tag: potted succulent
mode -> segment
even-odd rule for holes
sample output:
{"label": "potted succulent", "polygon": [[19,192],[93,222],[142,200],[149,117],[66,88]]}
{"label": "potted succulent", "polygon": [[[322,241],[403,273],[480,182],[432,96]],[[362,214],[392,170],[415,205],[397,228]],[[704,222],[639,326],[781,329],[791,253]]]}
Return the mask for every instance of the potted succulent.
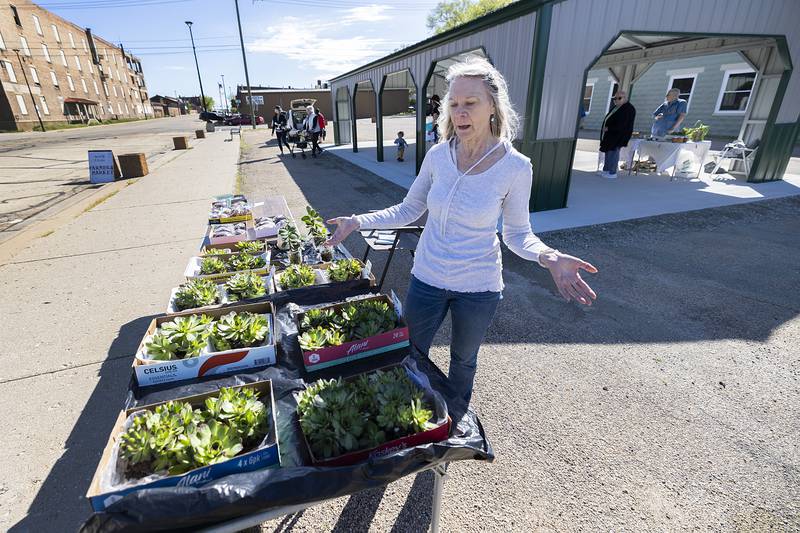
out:
{"label": "potted succulent", "polygon": [[289,221],[287,221],[280,229],[278,232],[277,247],[282,250],[287,251],[290,247],[290,243],[295,242],[302,242],[302,238],[295,224]]}
{"label": "potted succulent", "polygon": [[222,351],[260,346],[269,343],[269,321],[265,315],[248,312],[238,312],[234,311],[223,316],[213,323],[210,333],[210,340],[213,351]]}
{"label": "potted succulent", "polygon": [[313,285],[315,281],[315,274],[314,269],[307,265],[303,264],[292,264],[288,268],[278,275],[277,285],[280,290],[296,289]]}
{"label": "potted succulent", "polygon": [[209,315],[197,315],[179,316],[167,322],[162,323],[156,331],[144,345],[145,358],[154,360],[163,361],[196,357],[208,349],[209,325],[214,321]]}
{"label": "potted succulent", "polygon": [[266,250],[266,242],[259,240],[254,240],[252,241],[240,241],[236,243],[236,249],[238,252],[247,253],[258,255],[264,253]]}
{"label": "potted succulent", "polygon": [[174,289],[168,312],[180,311],[215,305],[222,303],[221,295],[218,287],[214,281],[204,278],[197,278],[180,285],[178,288]]}
{"label": "potted succulent", "polygon": [[228,301],[233,302],[261,297],[267,295],[267,290],[263,278],[258,274],[251,272],[243,272],[234,275],[226,281],[225,286]]}
{"label": "potted succulent", "polygon": [[710,130],[710,126],[703,124],[701,120],[697,120],[692,128],[684,128],[684,132],[687,137],[693,142],[700,142],[704,141]]}
{"label": "potted succulent", "polygon": [[310,206],[307,206],[305,215],[301,217],[302,222],[305,224],[314,242],[314,244],[318,246],[322,244],[327,240],[329,233],[320,214]]}
{"label": "potted succulent", "polygon": [[363,264],[357,259],[351,258],[338,260],[332,263],[327,270],[327,274],[330,281],[337,282],[342,282],[361,278],[362,274]]}

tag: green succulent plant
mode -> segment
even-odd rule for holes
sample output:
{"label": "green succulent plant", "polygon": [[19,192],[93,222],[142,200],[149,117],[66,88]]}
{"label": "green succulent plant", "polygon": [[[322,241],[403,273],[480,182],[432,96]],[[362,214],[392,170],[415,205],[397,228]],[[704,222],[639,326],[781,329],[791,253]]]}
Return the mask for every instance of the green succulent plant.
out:
{"label": "green succulent plant", "polygon": [[298,265],[291,265],[279,275],[279,284],[281,288],[285,290],[299,288],[313,285],[315,280],[315,274],[313,269],[307,265],[302,264]]}
{"label": "green succulent plant", "polygon": [[206,315],[190,315],[176,317],[172,320],[161,324],[157,332],[165,336],[173,343],[177,345],[176,354],[178,358],[197,356],[206,345],[213,319]]}
{"label": "green succulent plant", "polygon": [[232,312],[221,317],[214,323],[211,334],[211,341],[216,350],[226,350],[264,345],[269,340],[269,328],[267,318],[263,315],[247,312]]}
{"label": "green succulent plant", "polygon": [[258,397],[256,390],[221,388],[217,395],[207,398],[202,408],[194,409],[188,402],[172,401],[136,415],[130,426],[120,437],[120,456],[126,463],[126,477],[134,479],[157,473],[173,475],[183,473],[196,468],[225,461],[244,451],[258,446],[269,431],[269,408]]}
{"label": "green succulent plant", "polygon": [[284,250],[298,250],[302,248],[303,239],[296,225],[288,221],[278,230],[278,236]]}
{"label": "green succulent plant", "polygon": [[297,338],[302,349],[306,351],[310,351],[320,349],[327,345],[328,339],[328,332],[322,325],[304,332]]}
{"label": "green succulent plant", "polygon": [[340,282],[357,279],[361,278],[362,267],[361,262],[356,259],[342,259],[334,262],[331,265],[328,269],[328,273],[331,281]]}
{"label": "green succulent plant", "polygon": [[333,311],[329,309],[321,309],[317,308],[315,309],[311,309],[305,312],[301,322],[301,328],[306,329],[314,328],[318,326],[322,326],[327,327],[333,324],[333,322],[335,315]]}
{"label": "green succulent plant", "polygon": [[213,305],[220,303],[219,294],[216,284],[212,280],[205,278],[197,278],[181,285],[175,295],[175,307],[179,310],[185,310],[204,306]]}
{"label": "green succulent plant", "polygon": [[188,434],[188,440],[192,448],[194,461],[201,466],[215,464],[228,460],[242,451],[243,447],[240,436],[226,424],[211,420],[208,424],[201,424],[195,431]]}
{"label": "green succulent plant", "polygon": [[297,411],[301,427],[314,455],[320,458],[329,458],[357,450],[373,448],[390,440],[433,428],[433,412],[426,404],[422,392],[409,378],[404,369],[396,368],[389,371],[377,371],[346,381],[341,379],[319,380],[311,384],[298,395]]}
{"label": "green succulent plant", "polygon": [[237,251],[246,253],[255,254],[259,254],[264,252],[266,244],[264,241],[240,241],[236,243],[236,247]]}
{"label": "green succulent plant", "polygon": [[202,259],[200,267],[200,275],[209,275],[213,274],[222,273],[226,271],[226,267],[224,262],[220,258],[212,256],[210,256]]}
{"label": "green succulent plant", "polygon": [[301,219],[308,229],[309,233],[315,241],[315,244],[320,244],[326,240],[329,234],[328,230],[325,225],[323,219],[319,213],[311,207],[307,206],[306,211],[306,215],[302,216]]}
{"label": "green succulent plant", "polygon": [[252,272],[244,272],[235,275],[228,279],[225,284],[229,300],[233,302],[243,300],[261,297],[267,294],[266,288],[262,277]]}
{"label": "green succulent plant", "polygon": [[230,272],[256,269],[263,268],[266,264],[265,257],[253,255],[249,253],[240,253],[231,256],[227,261],[227,268]]}

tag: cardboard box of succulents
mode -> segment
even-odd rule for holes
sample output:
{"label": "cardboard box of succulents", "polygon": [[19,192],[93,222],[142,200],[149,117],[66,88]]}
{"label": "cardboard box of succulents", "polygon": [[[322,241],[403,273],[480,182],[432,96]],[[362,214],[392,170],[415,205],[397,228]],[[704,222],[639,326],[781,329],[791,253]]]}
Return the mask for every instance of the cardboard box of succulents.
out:
{"label": "cardboard box of succulents", "polygon": [[389,351],[409,346],[409,334],[407,325],[402,316],[402,306],[393,291],[391,297],[384,295],[358,298],[332,305],[318,307],[299,313],[295,317],[304,366],[309,372],[372,356]]}
{"label": "cardboard box of succulents", "polygon": [[220,307],[227,304],[244,303],[257,299],[263,299],[274,292],[274,286],[271,273],[264,276],[248,271],[235,274],[221,283],[217,280],[200,278],[188,280],[179,286],[172,289],[166,311],[166,315],[173,315],[187,311],[200,312]]}
{"label": "cardboard box of succulents", "polygon": [[233,243],[244,240],[248,240],[248,228],[252,228],[252,220],[248,220],[239,222],[218,224],[208,224],[204,241],[212,245]]}
{"label": "cardboard box of succulents", "polygon": [[[100,512],[129,493],[159,487],[197,487],[228,475],[281,466],[276,426],[274,395],[269,380],[135,408],[120,412],[86,495],[95,511]],[[149,438],[155,431],[160,434],[159,438]]]}
{"label": "cardboard box of succulents", "polygon": [[304,264],[290,265],[278,272],[274,267],[271,271],[271,277],[274,283],[274,292],[281,293],[287,298],[295,297],[298,293],[307,291],[319,286],[330,286],[334,284],[347,284],[348,288],[367,287],[373,287],[378,284],[372,270],[372,266],[370,260],[365,264],[358,259],[350,258],[331,262],[325,262],[317,264]]}
{"label": "cardboard box of succulents", "polygon": [[270,250],[268,249],[264,252],[257,255],[245,252],[225,254],[217,254],[191,257],[183,275],[188,279],[200,278],[222,280],[230,277],[238,272],[251,271],[257,274],[266,275],[269,269],[270,259]]}
{"label": "cardboard box of succulents", "polygon": [[134,357],[133,368],[138,385],[144,387],[249,369],[274,364],[276,359],[273,303],[263,302],[228,306],[200,311],[187,311],[153,319]]}
{"label": "cardboard box of succulents", "polygon": [[320,380],[311,384],[302,392],[295,394],[298,406],[297,412],[302,434],[312,462],[316,466],[345,466],[390,454],[403,449],[445,440],[449,437],[451,422],[446,403],[442,397],[432,389],[426,377],[413,368],[401,364],[374,370],[344,379]]}
{"label": "cardboard box of succulents", "polygon": [[[204,256],[222,253],[232,253],[246,251],[258,255],[268,250],[270,245],[274,245],[278,240],[274,237],[270,238],[266,238],[246,239],[230,243],[212,244],[205,237],[201,243],[199,255]],[[221,252],[216,250],[227,250],[227,252]]]}

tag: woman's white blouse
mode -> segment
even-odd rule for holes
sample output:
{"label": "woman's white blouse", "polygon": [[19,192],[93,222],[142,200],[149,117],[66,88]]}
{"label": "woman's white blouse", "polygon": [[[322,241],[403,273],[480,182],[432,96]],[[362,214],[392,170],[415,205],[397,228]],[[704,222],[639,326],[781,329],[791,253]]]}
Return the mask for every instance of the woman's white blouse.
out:
{"label": "woman's white blouse", "polygon": [[427,222],[417,247],[412,274],[423,282],[439,288],[462,292],[502,291],[503,287],[501,251],[496,229],[499,218],[503,219],[502,233],[504,242],[514,253],[527,260],[537,261],[540,252],[549,249],[532,231],[528,212],[532,183],[532,171],[529,159],[515,150],[510,143],[505,142],[506,153],[486,171],[478,174],[461,175],[446,143],[437,144],[430,149],[424,160],[420,171],[402,203],[377,212],[360,215],[356,217],[362,229],[396,228],[408,225],[429,211]]}

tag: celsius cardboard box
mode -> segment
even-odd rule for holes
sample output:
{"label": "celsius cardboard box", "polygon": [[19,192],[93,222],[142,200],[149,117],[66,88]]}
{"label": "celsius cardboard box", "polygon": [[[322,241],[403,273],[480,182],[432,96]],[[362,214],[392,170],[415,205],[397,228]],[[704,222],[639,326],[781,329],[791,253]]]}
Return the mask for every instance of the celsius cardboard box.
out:
{"label": "celsius cardboard box", "polygon": [[[153,319],[137,351],[133,364],[133,369],[139,386],[144,387],[255,368],[275,364],[276,360],[274,318],[274,310],[271,302],[262,302],[195,311],[185,311],[174,315],[157,317]],[[210,342],[207,349],[198,356],[181,359],[163,361],[148,359],[145,353],[145,344],[163,322],[173,321],[176,317],[203,314],[217,318],[235,311],[256,313],[267,316],[269,332],[265,343],[259,346],[215,352]]]}

